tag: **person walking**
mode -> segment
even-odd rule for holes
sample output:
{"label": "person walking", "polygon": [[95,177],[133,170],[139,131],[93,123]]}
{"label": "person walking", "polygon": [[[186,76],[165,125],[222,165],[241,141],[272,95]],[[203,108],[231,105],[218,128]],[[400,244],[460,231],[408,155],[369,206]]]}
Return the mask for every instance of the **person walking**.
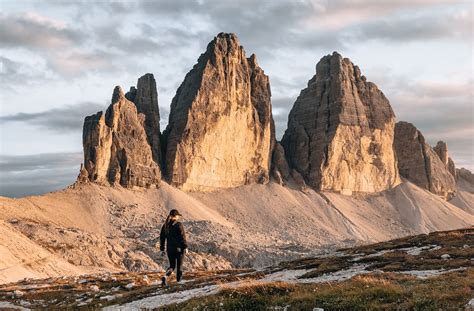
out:
{"label": "person walking", "polygon": [[179,220],[181,218],[181,214],[176,209],[172,209],[161,229],[160,236],[160,251],[163,256],[165,252],[165,241],[166,243],[166,251],[170,265],[166,272],[165,276],[162,277],[162,286],[167,286],[167,279],[176,269],[176,276],[177,282],[181,281],[183,273],[182,268],[184,257],[188,252],[186,237],[183,225]]}

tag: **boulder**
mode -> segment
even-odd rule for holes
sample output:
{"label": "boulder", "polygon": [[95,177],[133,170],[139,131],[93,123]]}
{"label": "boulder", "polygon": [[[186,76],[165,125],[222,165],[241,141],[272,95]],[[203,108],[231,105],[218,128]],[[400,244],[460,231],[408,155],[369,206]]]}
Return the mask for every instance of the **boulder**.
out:
{"label": "boulder", "polygon": [[142,187],[159,186],[161,178],[160,168],[157,163],[153,160],[151,148],[147,140],[147,136],[144,127],[144,115],[138,113],[135,104],[126,99],[121,88],[116,86],[112,98],[112,103],[108,108],[105,114],[101,112],[85,118],[83,130],[84,165],[80,175],[80,180],[84,181],[86,174],[89,181],[105,184],[120,185],[127,187],[138,186]]}
{"label": "boulder", "polygon": [[201,55],[191,71],[186,76],[172,101],[168,125],[162,136],[166,144],[165,163],[166,177],[171,184],[187,191],[208,191],[220,188],[228,188],[253,183],[266,183],[269,179],[270,164],[274,140],[274,127],[271,109],[269,80],[257,63],[255,55],[247,58],[243,48],[234,34],[221,33],[209,43],[205,52]]}
{"label": "boulder", "polygon": [[397,122],[395,129],[395,138],[394,145],[398,160],[398,166],[400,175],[419,186],[446,199],[450,199],[455,194],[456,185],[454,177],[449,171],[445,163],[443,163],[437,152],[426,143],[423,135],[413,124],[405,122]]}
{"label": "boulder", "polygon": [[400,182],[393,147],[393,139],[395,116],[388,100],[375,84],[368,82],[357,67],[349,60],[335,52],[322,58],[316,67],[316,74],[310,79],[306,88],[302,90],[289,114],[288,125],[282,140],[289,166],[301,174],[307,185],[317,190],[331,190],[350,195],[353,191],[362,192],[377,192],[392,188]]}

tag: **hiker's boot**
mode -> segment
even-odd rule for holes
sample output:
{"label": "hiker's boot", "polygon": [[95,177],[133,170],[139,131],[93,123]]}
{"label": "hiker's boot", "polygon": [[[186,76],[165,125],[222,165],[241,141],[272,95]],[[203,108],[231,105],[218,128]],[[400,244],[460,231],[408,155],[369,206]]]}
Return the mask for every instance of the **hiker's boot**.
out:
{"label": "hiker's boot", "polygon": [[167,277],[168,277],[172,274],[173,270],[172,268],[168,268],[165,274],[162,278],[162,286],[167,286]]}
{"label": "hiker's boot", "polygon": [[183,279],[182,278],[183,273],[182,272],[178,272],[177,275],[177,282],[179,282]]}

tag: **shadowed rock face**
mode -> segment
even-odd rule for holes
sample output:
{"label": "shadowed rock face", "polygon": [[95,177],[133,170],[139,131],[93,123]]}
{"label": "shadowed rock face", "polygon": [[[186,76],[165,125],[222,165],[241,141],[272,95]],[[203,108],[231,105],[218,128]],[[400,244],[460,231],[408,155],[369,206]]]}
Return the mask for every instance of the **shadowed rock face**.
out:
{"label": "shadowed rock face", "polygon": [[368,192],[377,192],[391,188],[400,182],[393,147],[393,135],[395,116],[387,99],[374,83],[369,82],[362,76],[358,67],[353,65],[350,60],[335,52],[322,58],[316,67],[316,74],[308,83],[307,88],[302,90],[289,115],[288,126],[282,141],[289,165],[301,174],[308,185],[318,190],[333,190],[348,194],[353,191]]}
{"label": "shadowed rock face", "polygon": [[272,163],[273,175],[276,181],[280,184],[282,184],[284,179],[285,180],[289,179],[291,171],[289,167],[285,156],[285,152],[283,147],[280,143],[276,143],[274,147],[272,159]]}
{"label": "shadowed rock face", "polygon": [[474,174],[467,169],[463,168],[459,168],[461,169],[456,169],[456,176],[460,179],[462,179],[466,181],[472,185],[474,185]]}
{"label": "shadowed rock face", "polygon": [[[445,163],[443,163],[438,153],[426,143],[422,134],[413,124],[405,122],[398,122],[395,127],[395,137],[394,146],[397,154],[399,171],[401,175],[417,185],[447,199],[451,198],[455,192],[456,186],[454,176],[449,172]],[[442,152],[442,148],[438,148],[442,157],[447,157],[447,147],[446,154]]]}
{"label": "shadowed rock face", "polygon": [[112,99],[112,103],[108,108],[105,115],[101,112],[85,118],[83,131],[84,167],[80,175],[83,182],[86,175],[89,181],[112,184],[119,184],[125,187],[141,186],[140,187],[158,186],[161,179],[161,174],[157,163],[153,160],[151,147],[148,143],[144,127],[144,115],[138,113],[135,104],[126,99],[121,88],[116,86]]}
{"label": "shadowed rock face", "polygon": [[263,183],[268,182],[271,156],[274,140],[274,128],[271,109],[269,80],[257,63],[254,55],[247,59],[235,35],[221,33],[207,46],[207,50],[200,56],[197,63],[186,76],[172,101],[168,125],[163,135],[166,142],[165,170],[170,183],[184,190],[201,191],[232,187],[256,182]]}
{"label": "shadowed rock face", "polygon": [[448,148],[446,143],[442,141],[438,141],[437,145],[433,148],[440,158],[442,163],[443,163],[451,174],[456,180],[456,169],[454,163],[454,161],[449,157]]}
{"label": "shadowed rock face", "polygon": [[156,163],[161,164],[160,128],[160,118],[158,102],[158,96],[156,84],[153,74],[148,73],[138,79],[137,87],[132,87],[129,92],[125,95],[127,99],[131,101],[136,105],[138,113],[142,113],[145,117],[145,130],[150,147],[151,146],[153,157]]}

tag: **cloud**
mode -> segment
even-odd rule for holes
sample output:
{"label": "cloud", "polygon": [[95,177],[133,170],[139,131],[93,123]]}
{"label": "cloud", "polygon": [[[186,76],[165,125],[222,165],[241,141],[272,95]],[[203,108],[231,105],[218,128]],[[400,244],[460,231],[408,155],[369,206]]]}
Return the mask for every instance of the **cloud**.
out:
{"label": "cloud", "polygon": [[[100,42],[108,48],[112,48],[116,49],[121,52],[128,54],[147,54],[158,50],[161,46],[150,36],[145,36],[141,33],[136,33],[132,35],[128,36],[123,35],[120,31],[120,24],[112,23],[105,26],[96,29],[95,34]],[[144,26],[140,30],[142,33],[143,29],[150,31]]]}
{"label": "cloud", "polygon": [[391,79],[383,90],[389,99],[396,114],[398,121],[402,120],[411,122],[421,131],[426,139],[431,145],[435,145],[437,141],[442,140],[448,144],[449,151],[457,166],[464,166],[470,169],[474,169],[473,157],[474,151],[474,142],[472,138],[474,134],[474,108],[472,104],[474,97],[473,93],[474,83],[468,82],[421,80],[412,80],[407,77],[396,77],[387,72],[387,79]]}
{"label": "cloud", "polygon": [[410,10],[416,10],[421,8],[432,7],[440,5],[452,5],[451,0],[403,0],[391,1],[369,0],[333,0],[329,1],[323,0],[312,0],[313,14],[307,21],[307,25],[312,26],[312,29],[322,28],[335,30],[342,29],[354,24],[366,22],[375,18],[385,17],[392,14],[403,12]]}
{"label": "cloud", "polygon": [[5,91],[11,92],[15,92],[15,86],[29,86],[41,84],[49,81],[52,77],[51,71],[49,71],[44,62],[34,62],[30,63],[22,62],[2,56],[0,56],[0,81]]}
{"label": "cloud", "polygon": [[96,103],[84,102],[79,104],[66,106],[59,108],[54,108],[43,112],[29,113],[22,112],[11,115],[0,116],[0,123],[15,122],[23,122],[48,129],[48,130],[60,133],[69,132],[76,132],[82,130],[83,121],[85,116],[92,114],[105,109],[105,105],[101,105]]}
{"label": "cloud", "polygon": [[67,52],[56,54],[48,55],[47,60],[49,67],[54,71],[65,77],[73,77],[93,72],[110,72],[118,69],[118,66],[111,61],[115,58],[114,54],[100,50],[96,50],[91,52],[78,50],[77,51]]}
{"label": "cloud", "polygon": [[357,25],[352,29],[348,29],[349,34],[348,38],[355,40],[375,40],[388,41],[409,42],[417,40],[422,40],[447,39],[454,40],[459,39],[464,40],[468,40],[472,39],[472,13],[466,10],[461,12],[437,13],[394,16],[390,18],[380,18]]}
{"label": "cloud", "polygon": [[83,42],[84,38],[84,34],[78,30],[67,27],[64,23],[33,13],[27,13],[23,14],[15,15],[0,14],[0,47],[5,48],[16,48],[20,47],[38,49],[60,49]]}
{"label": "cloud", "polygon": [[82,161],[83,155],[81,151],[76,153],[56,153],[38,154],[18,156],[6,155],[0,155],[0,170],[2,173],[0,179],[0,196],[18,197],[43,193],[61,189],[73,183],[79,171],[80,164]]}

